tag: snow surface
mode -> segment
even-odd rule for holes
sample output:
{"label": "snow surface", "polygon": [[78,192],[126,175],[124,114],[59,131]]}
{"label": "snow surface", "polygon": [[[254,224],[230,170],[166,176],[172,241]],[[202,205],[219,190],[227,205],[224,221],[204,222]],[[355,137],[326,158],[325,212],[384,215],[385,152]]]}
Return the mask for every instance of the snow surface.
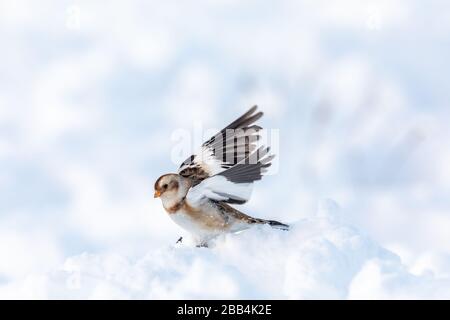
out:
{"label": "snow surface", "polygon": [[25,281],[0,289],[0,298],[24,297],[28,298],[115,299],[321,299],[387,299],[450,298],[450,278],[438,279],[431,273],[416,275],[409,272],[397,255],[382,247],[356,228],[340,220],[334,203],[329,200],[324,202],[314,217],[300,220],[292,224],[292,230],[287,232],[273,229],[267,226],[258,227],[238,234],[229,234],[216,240],[212,248],[197,248],[185,243],[152,251],[139,259],[130,259],[118,254],[104,254],[98,255],[86,253],[68,258],[60,269],[45,275],[28,277]]}

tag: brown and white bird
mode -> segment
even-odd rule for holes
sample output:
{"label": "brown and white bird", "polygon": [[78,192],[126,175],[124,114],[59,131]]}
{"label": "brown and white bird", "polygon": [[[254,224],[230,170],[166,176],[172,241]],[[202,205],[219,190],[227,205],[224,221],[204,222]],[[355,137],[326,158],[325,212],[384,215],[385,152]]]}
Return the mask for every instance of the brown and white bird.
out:
{"label": "brown and white bird", "polygon": [[223,233],[238,232],[256,225],[266,224],[276,228],[287,230],[289,226],[280,222],[251,217],[234,208],[229,204],[243,204],[249,200],[254,182],[260,180],[275,156],[269,153],[270,148],[258,145],[261,127],[253,124],[263,116],[263,112],[257,112],[257,106],[255,106],[203,144],[198,152],[187,159],[182,163],[177,173],[162,175],[155,183],[155,198],[161,198],[163,206],[174,222],[192,234],[198,246],[208,246],[208,241]]}

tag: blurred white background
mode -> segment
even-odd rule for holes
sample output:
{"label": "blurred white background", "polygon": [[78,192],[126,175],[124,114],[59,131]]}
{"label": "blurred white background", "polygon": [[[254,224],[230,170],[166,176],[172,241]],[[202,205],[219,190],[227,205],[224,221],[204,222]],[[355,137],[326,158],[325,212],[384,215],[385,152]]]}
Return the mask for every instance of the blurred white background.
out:
{"label": "blurred white background", "polygon": [[171,162],[172,132],[180,128],[190,130],[199,122],[206,128],[220,128],[257,103],[266,114],[261,123],[266,127],[280,130],[279,174],[264,179],[256,188],[253,198],[245,211],[261,217],[295,221],[315,213],[319,199],[330,198],[337,202],[344,218],[399,255],[411,270],[450,273],[450,108],[449,58],[450,54],[450,9],[447,1],[398,0],[394,1],[255,1],[38,1],[0,0],[0,286],[59,265],[68,257],[85,252],[117,252],[130,257],[139,256],[151,249],[170,245],[178,238],[180,231],[167,217],[158,201],[152,198],[154,180],[163,173],[175,171],[178,166]]}

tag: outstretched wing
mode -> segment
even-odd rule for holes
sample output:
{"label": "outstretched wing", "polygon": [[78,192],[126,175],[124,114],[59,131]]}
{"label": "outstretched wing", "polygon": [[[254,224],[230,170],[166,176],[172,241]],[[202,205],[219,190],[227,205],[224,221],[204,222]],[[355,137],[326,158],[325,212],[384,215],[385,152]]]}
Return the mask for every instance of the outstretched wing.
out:
{"label": "outstretched wing", "polygon": [[253,124],[263,116],[263,112],[256,112],[257,107],[255,106],[203,144],[200,151],[187,159],[180,167],[179,174],[192,180],[193,186],[186,197],[193,203],[208,199],[216,201],[238,204],[242,204],[249,200],[251,193],[253,182],[260,180],[270,165],[274,156],[269,154],[270,149],[263,146],[257,147],[260,137],[258,133],[262,128]]}
{"label": "outstretched wing", "polygon": [[178,172],[182,176],[190,178],[197,184],[205,179],[232,167],[247,157],[256,149],[257,142],[260,138],[258,133],[262,128],[252,124],[263,116],[263,112],[257,112],[257,106],[255,106],[212,137],[208,141],[204,142],[199,151],[186,159],[181,165]]}
{"label": "outstretched wing", "polygon": [[187,195],[187,199],[193,204],[198,204],[207,199],[215,201],[224,202],[232,204],[243,204],[249,200],[251,195],[253,184],[256,181],[260,180],[271,164],[274,155],[269,155],[269,148],[262,147],[250,156],[259,154],[259,158],[256,163],[246,163],[247,157],[243,162],[239,163],[234,166],[215,175],[205,179],[190,189]]}

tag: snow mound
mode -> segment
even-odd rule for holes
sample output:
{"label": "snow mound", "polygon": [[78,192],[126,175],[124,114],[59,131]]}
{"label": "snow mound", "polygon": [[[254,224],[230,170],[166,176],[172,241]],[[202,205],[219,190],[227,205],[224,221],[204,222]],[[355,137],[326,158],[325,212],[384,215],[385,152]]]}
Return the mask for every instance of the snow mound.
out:
{"label": "snow mound", "polygon": [[382,247],[355,228],[339,220],[331,201],[322,206],[314,217],[297,221],[289,232],[263,227],[258,227],[239,234],[226,235],[216,240],[213,248],[195,248],[185,244],[168,247],[151,252],[141,258],[133,260],[116,254],[93,255],[87,253],[67,259],[62,269],[48,275],[29,279],[16,288],[21,296],[25,290],[32,298],[145,299],[225,299],[229,298],[246,299],[276,299],[280,298],[295,299],[422,298],[450,298],[450,283],[448,279],[438,279],[433,274],[413,275],[402,264],[398,256]]}

